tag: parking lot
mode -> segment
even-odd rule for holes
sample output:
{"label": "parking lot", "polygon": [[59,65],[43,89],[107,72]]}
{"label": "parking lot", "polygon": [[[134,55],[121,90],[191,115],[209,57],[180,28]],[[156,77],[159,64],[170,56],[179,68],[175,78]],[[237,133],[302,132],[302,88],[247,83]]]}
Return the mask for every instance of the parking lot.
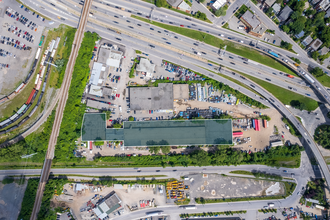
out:
{"label": "parking lot", "polygon": [[20,6],[17,2],[7,2],[8,8],[3,1],[3,9],[0,15],[1,19],[0,34],[0,55],[2,55],[1,64],[7,64],[0,66],[0,98],[7,95],[17,87],[27,75],[33,61],[39,42],[42,33],[46,23],[40,16],[32,13],[25,8]]}

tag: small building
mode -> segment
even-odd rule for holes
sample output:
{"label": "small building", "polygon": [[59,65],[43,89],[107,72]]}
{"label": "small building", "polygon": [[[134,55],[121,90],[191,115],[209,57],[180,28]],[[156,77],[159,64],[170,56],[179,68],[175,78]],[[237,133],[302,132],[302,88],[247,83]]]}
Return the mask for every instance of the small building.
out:
{"label": "small building", "polygon": [[102,63],[94,62],[91,75],[90,79],[89,84],[98,85],[100,83],[102,83],[102,79],[101,82],[99,81],[101,72],[104,71],[105,71],[105,66],[104,68]]}
{"label": "small building", "polygon": [[278,14],[279,13],[281,9],[281,5],[277,3],[275,3],[272,7],[275,14]]}
{"label": "small building", "polygon": [[306,47],[313,41],[313,39],[310,35],[306,37],[306,38],[300,43]]}
{"label": "small building", "polygon": [[140,58],[140,61],[138,65],[137,63],[136,70],[136,71],[141,72],[142,72],[142,74],[149,78],[151,78],[152,75],[155,69],[155,64],[152,64],[149,60],[144,58]]}
{"label": "small building", "polygon": [[100,97],[104,96],[103,95],[102,91],[102,87],[101,86],[97,86],[92,84],[90,87],[89,93],[90,95],[94,95]]}
{"label": "small building", "polygon": [[189,85],[187,84],[173,84],[173,91],[174,101],[177,100],[188,100],[189,98]]}
{"label": "small building", "polygon": [[89,107],[101,110],[109,110],[110,106],[110,105],[99,101],[88,99],[87,100],[86,106]]}
{"label": "small building", "polygon": [[111,67],[119,68],[121,59],[123,55],[122,51],[120,51],[116,45],[111,46],[111,47],[104,45],[102,45],[99,51],[98,62]]}
{"label": "small building", "polygon": [[293,12],[293,11],[289,6],[285,6],[280,13],[278,17],[281,22],[283,22],[287,20]]}
{"label": "small building", "polygon": [[226,2],[226,0],[218,0],[214,1],[214,2],[210,4],[210,7],[215,10],[219,10]]}
{"label": "small building", "polygon": [[171,83],[160,83],[159,82],[158,87],[131,87],[129,88],[130,104],[132,110],[166,110],[173,109],[173,84]]}
{"label": "small building", "polygon": [[330,17],[330,8],[326,11],[325,18],[326,18]]}
{"label": "small building", "polygon": [[266,30],[267,29],[256,16],[257,15],[252,14],[248,9],[241,17],[240,19],[248,28],[248,33],[257,37],[262,37],[262,36]]}
{"label": "small building", "polygon": [[167,2],[171,7],[184,11],[189,13],[191,11],[191,7],[183,0],[167,0]]}
{"label": "small building", "polygon": [[295,37],[299,39],[304,36],[305,32],[303,31],[299,32],[301,33],[295,35]]}
{"label": "small building", "polygon": [[115,192],[114,191],[99,200],[96,204],[95,209],[94,207],[93,211],[97,216],[99,219],[103,219],[116,210],[123,206],[121,204],[122,202]]}
{"label": "small building", "polygon": [[318,50],[318,52],[320,55],[324,55],[328,53],[329,52],[329,48],[328,48],[324,46],[323,48],[322,46],[322,48]]}
{"label": "small building", "polygon": [[102,88],[103,96],[111,96],[112,92],[112,89],[108,87],[104,87]]}
{"label": "small building", "polygon": [[308,48],[311,52],[313,51],[317,51],[317,49],[324,43],[319,39],[318,38],[316,39],[310,44]]}
{"label": "small building", "polygon": [[270,7],[274,4],[276,0],[265,0],[264,3],[266,6]]}
{"label": "small building", "polygon": [[320,1],[316,4],[314,8],[318,11],[324,11],[328,10],[328,9],[330,6],[330,0],[322,0]]}
{"label": "small building", "polygon": [[271,147],[282,146],[283,146],[283,143],[280,139],[279,141],[271,142],[270,145]]}

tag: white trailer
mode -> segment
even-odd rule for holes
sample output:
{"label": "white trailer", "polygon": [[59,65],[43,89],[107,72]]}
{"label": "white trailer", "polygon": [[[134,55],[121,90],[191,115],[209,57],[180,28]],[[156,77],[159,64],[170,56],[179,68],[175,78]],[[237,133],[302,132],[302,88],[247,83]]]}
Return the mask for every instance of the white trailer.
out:
{"label": "white trailer", "polygon": [[41,53],[41,48],[39,47],[36,54],[35,59],[39,59],[40,51]]}

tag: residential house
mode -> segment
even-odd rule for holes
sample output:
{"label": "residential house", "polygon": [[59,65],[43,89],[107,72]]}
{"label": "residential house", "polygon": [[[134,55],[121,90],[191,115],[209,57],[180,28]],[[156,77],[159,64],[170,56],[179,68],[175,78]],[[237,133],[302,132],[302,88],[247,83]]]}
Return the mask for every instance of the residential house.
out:
{"label": "residential house", "polygon": [[316,51],[317,51],[317,49],[324,43],[319,39],[318,38],[316,39],[310,44],[308,48],[311,52]]}
{"label": "residential house", "polygon": [[306,47],[313,41],[312,37],[310,35],[306,37],[306,38],[300,43]]}
{"label": "residential house", "polygon": [[275,2],[277,0],[265,0],[264,3],[267,7],[271,7]]}
{"label": "residential house", "polygon": [[275,3],[272,7],[275,14],[278,14],[279,13],[281,9],[281,5],[277,3]]}
{"label": "residential house", "polygon": [[326,11],[330,6],[330,0],[322,0],[316,4],[314,8],[318,11]]}
{"label": "residential house", "polygon": [[293,11],[289,6],[285,6],[280,13],[278,17],[281,22],[283,22],[287,20],[293,12]]}
{"label": "residential house", "polygon": [[262,37],[262,36],[266,30],[267,29],[261,22],[257,17],[248,10],[241,16],[240,20],[248,27],[248,33],[249,33],[254,36],[258,37]]}
{"label": "residential house", "polygon": [[324,46],[323,48],[322,46],[322,48],[318,50],[318,52],[320,55],[324,55],[328,53],[329,52],[329,48],[328,48]]}
{"label": "residential house", "polygon": [[214,1],[214,2],[210,4],[210,7],[215,10],[219,10],[226,2],[226,0],[218,0]]}
{"label": "residential house", "polygon": [[327,12],[326,10],[325,18],[326,18],[330,17],[330,8],[328,8]]}
{"label": "residential house", "polygon": [[305,32],[303,31],[302,31],[294,36],[298,39],[299,39],[304,36]]}
{"label": "residential house", "polygon": [[191,9],[191,7],[183,0],[167,0],[167,3],[172,7],[176,9],[178,9],[184,11],[188,13],[190,13]]}

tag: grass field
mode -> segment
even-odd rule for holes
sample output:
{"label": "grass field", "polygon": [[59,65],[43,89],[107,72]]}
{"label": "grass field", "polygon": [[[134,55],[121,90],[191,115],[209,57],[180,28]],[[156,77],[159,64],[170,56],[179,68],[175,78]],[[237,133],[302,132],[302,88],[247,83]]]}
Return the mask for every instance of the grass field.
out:
{"label": "grass field", "polygon": [[249,175],[253,175],[253,173],[249,171],[239,170],[235,171],[230,171],[230,173],[236,174]]}
{"label": "grass field", "polygon": [[324,75],[320,77],[315,78],[323,85],[323,86],[328,87],[330,88],[330,78],[329,76],[325,74],[326,75]]}
{"label": "grass field", "polygon": [[278,70],[292,75],[297,76],[295,73],[271,57],[267,56],[262,53],[248,47],[237,44],[227,40],[223,40],[217,37],[203,32],[190,29],[186,28],[173,26],[153,21],[149,21],[149,20],[138,16],[132,15],[131,17],[135,18],[144,22],[151,23],[156,26],[166,29],[185,36],[208,44],[218,48],[222,48],[223,46],[227,45],[227,51],[252,60],[273,68]]}
{"label": "grass field", "polygon": [[304,110],[311,111],[315,110],[318,106],[318,102],[312,99],[299,94],[295,93],[291,91],[272,84],[257,78],[251,76],[240,72],[235,70],[233,70],[233,71],[245,76],[246,77],[253,81],[271,93],[284,104],[286,105],[290,105],[290,102],[294,100],[298,100],[303,103],[305,103],[306,109]]}

